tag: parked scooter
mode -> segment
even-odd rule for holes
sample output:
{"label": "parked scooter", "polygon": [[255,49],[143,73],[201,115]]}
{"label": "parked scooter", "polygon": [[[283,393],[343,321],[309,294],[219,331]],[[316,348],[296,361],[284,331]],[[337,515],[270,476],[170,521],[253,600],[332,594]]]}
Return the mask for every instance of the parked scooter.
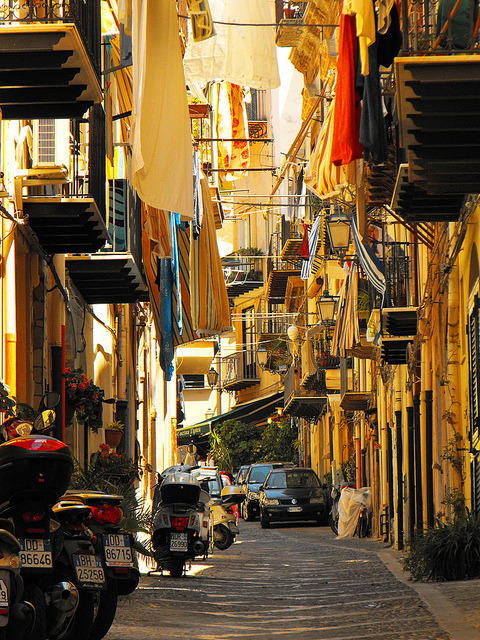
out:
{"label": "parked scooter", "polygon": [[235,539],[239,532],[236,515],[233,506],[241,503],[245,498],[245,494],[241,486],[226,486],[221,490],[221,500],[214,499],[210,502],[210,516],[211,538],[214,546],[221,550],[227,549],[234,543]]}
{"label": "parked scooter", "polygon": [[100,491],[68,490],[63,498],[68,501],[74,501],[88,506],[90,511],[87,523],[89,528],[95,536],[95,553],[102,557],[107,589],[96,591],[95,604],[96,613],[92,627],[87,640],[99,640],[105,636],[113,623],[117,607],[119,595],[127,595],[133,592],[138,585],[140,573],[135,564],[132,535],[122,530],[119,526],[123,516],[120,506],[123,496],[107,494]]}
{"label": "parked scooter", "polygon": [[208,524],[209,512],[207,504],[209,500],[209,496],[191,474],[189,470],[177,471],[173,467],[173,471],[160,475],[161,484],[157,485],[154,495],[153,513],[152,544],[154,557],[159,567],[169,572],[172,577],[181,577],[184,572],[186,563],[200,556],[205,558],[208,553]]}
{"label": "parked scooter", "polygon": [[104,588],[105,578],[100,556],[95,555],[92,535],[85,523],[91,508],[71,504],[54,507],[60,496],[67,489],[73,469],[73,460],[68,448],[64,443],[40,432],[49,429],[55,417],[54,411],[46,410],[39,415],[34,424],[14,415],[1,425],[0,431],[6,441],[0,445],[0,516],[13,521],[20,545],[21,573],[25,586],[25,598],[33,604],[36,614],[31,637],[36,640],[68,638],[68,640],[79,640],[86,637],[93,622],[94,604],[93,591]]}
{"label": "parked scooter", "polygon": [[20,557],[20,545],[14,534],[14,528],[12,522],[6,519],[0,519],[0,639],[5,640],[25,640],[32,630],[35,618],[35,609],[31,603],[23,601],[24,592],[23,581],[20,575],[21,562]]}

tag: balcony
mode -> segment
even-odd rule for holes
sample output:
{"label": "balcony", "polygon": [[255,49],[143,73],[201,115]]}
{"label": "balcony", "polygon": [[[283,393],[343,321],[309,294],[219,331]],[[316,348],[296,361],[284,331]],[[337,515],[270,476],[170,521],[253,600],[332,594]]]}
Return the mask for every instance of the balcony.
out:
{"label": "balcony", "polygon": [[417,332],[417,313],[418,309],[415,307],[403,307],[399,308],[388,308],[383,310],[383,315],[385,334],[382,338],[381,349],[381,357],[384,362],[395,365],[409,363],[411,349]]}
{"label": "balcony", "polygon": [[[68,193],[70,184],[66,167],[53,165],[15,171],[15,191],[22,194],[22,198],[18,203],[17,214],[27,220],[30,227],[35,233],[44,251],[51,255],[78,252],[86,253],[95,252],[104,246],[109,239],[108,232],[94,198],[82,194]],[[28,195],[31,190],[41,191],[49,187],[50,192],[56,188],[67,191],[65,195]],[[27,195],[23,195],[24,188],[27,190]]]}
{"label": "balcony", "polygon": [[317,385],[310,389],[300,388],[299,381],[299,373],[297,369],[292,366],[287,373],[284,380],[284,412],[291,416],[303,418],[307,420],[317,420],[326,406],[327,402],[327,390],[320,377]]}
{"label": "balcony", "polygon": [[340,403],[340,407],[346,412],[365,411],[369,410],[372,399],[372,394],[368,392],[362,392],[346,391],[342,396]]}
{"label": "balcony", "polygon": [[231,354],[223,358],[221,363],[222,373],[221,379],[223,388],[227,391],[236,391],[254,386],[260,382],[257,372],[257,368],[255,360],[255,351],[250,349]]}
{"label": "balcony", "polygon": [[480,105],[478,99],[480,88],[480,60],[478,56],[459,52],[455,55],[443,56],[427,55],[415,57],[400,57],[395,60],[400,143],[408,154],[408,182],[430,195],[461,195],[480,192]]}
{"label": "balcony", "polygon": [[263,259],[249,256],[244,256],[234,254],[222,258],[222,263],[228,297],[232,299],[260,288],[264,286],[263,265]]}
{"label": "balcony", "polygon": [[70,278],[88,304],[129,303],[140,301],[148,301],[149,297],[147,286],[143,277],[140,240],[141,236],[140,213],[137,200],[125,179],[109,180],[109,205],[107,226],[111,241],[110,245],[100,252],[75,255],[69,254],[65,259]]}
{"label": "balcony", "polygon": [[99,81],[101,36],[100,23],[100,1],[68,0],[54,4],[51,0],[25,0],[13,3],[3,0],[0,4],[0,106],[3,119],[79,118],[94,104],[102,101],[102,89]]}
{"label": "balcony", "polygon": [[464,199],[464,193],[431,194],[416,183],[410,183],[408,176],[408,164],[401,164],[399,170],[391,204],[391,208],[403,219],[408,222],[453,222],[458,220]]}

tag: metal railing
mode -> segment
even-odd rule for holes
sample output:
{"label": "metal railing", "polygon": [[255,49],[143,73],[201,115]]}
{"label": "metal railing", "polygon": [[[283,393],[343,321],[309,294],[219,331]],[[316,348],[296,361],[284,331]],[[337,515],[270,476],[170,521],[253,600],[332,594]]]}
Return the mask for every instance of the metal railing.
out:
{"label": "metal railing", "polygon": [[401,55],[440,55],[446,53],[464,53],[473,52],[478,53],[479,37],[478,9],[476,0],[463,0],[459,3],[452,0],[427,0],[419,3],[412,0],[402,0],[401,7],[401,14],[406,17],[402,22],[403,45]]}
{"label": "metal railing", "polygon": [[233,383],[242,381],[257,380],[257,369],[255,357],[255,351],[252,349],[247,349],[231,354],[222,358],[221,364],[222,376],[221,378],[223,386],[227,386]]}
{"label": "metal railing", "polygon": [[257,258],[250,256],[228,256],[222,259],[223,271],[226,285],[231,285],[248,281],[264,283],[263,264],[264,262],[263,258]]}

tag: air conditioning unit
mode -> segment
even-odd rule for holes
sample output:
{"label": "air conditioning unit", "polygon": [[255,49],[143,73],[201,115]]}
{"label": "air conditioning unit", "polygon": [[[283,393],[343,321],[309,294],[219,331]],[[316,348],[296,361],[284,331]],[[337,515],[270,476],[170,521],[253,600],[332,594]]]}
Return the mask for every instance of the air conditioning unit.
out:
{"label": "air conditioning unit", "polygon": [[69,166],[70,120],[40,119],[34,122],[33,166],[35,168],[40,167]]}

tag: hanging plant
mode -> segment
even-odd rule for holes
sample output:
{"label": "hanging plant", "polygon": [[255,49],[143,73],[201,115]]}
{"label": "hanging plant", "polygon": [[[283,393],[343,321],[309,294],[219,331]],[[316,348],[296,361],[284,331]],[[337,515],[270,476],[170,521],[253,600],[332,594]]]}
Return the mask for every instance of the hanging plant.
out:
{"label": "hanging plant", "polygon": [[69,404],[74,408],[76,417],[79,422],[85,424],[96,432],[102,425],[102,403],[104,396],[104,391],[101,389],[90,380],[81,369],[73,369],[67,368],[64,375],[65,379],[65,386],[66,398]]}

